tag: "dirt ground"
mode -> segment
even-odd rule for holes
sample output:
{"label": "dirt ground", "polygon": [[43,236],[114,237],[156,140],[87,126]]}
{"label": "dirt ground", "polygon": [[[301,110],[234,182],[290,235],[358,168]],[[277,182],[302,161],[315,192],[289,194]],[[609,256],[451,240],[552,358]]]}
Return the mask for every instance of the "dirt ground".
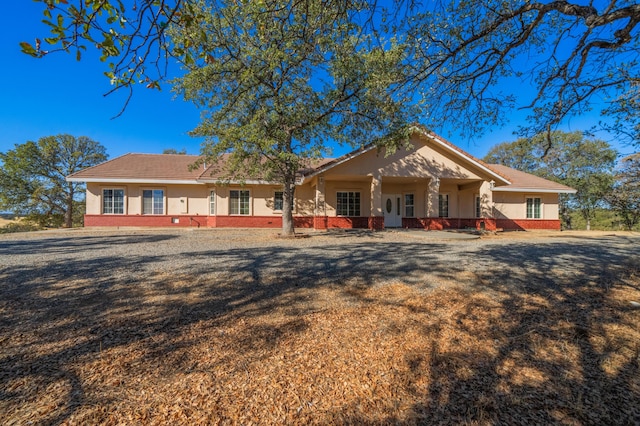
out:
{"label": "dirt ground", "polygon": [[640,310],[633,304],[640,301],[640,235],[624,233],[506,233],[473,240],[447,239],[446,234],[372,233],[315,234],[299,240],[283,241],[264,231],[241,232],[87,231],[11,235],[0,237],[0,416],[2,424],[423,424],[593,424],[640,424]]}

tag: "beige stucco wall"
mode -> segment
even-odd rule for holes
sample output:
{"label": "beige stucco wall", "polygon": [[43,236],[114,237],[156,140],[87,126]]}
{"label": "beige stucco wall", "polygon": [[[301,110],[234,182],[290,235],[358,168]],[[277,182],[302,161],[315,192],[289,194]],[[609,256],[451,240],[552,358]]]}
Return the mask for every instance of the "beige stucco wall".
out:
{"label": "beige stucco wall", "polygon": [[342,191],[347,191],[360,192],[361,201],[360,210],[361,216],[369,216],[371,207],[370,198],[370,190],[371,186],[369,181],[325,181],[325,214],[328,216],[336,216],[337,200],[337,192]]}
{"label": "beige stucco wall", "polygon": [[250,194],[250,215],[255,216],[276,216],[281,215],[281,211],[273,211],[275,191],[281,191],[280,186],[274,185],[222,185],[209,187],[209,191],[214,190],[216,194],[216,215],[229,215],[229,203],[230,191],[235,190],[248,190]]}
{"label": "beige stucco wall", "polygon": [[326,172],[325,176],[330,179],[334,176],[358,175],[362,176],[371,175],[378,176],[411,177],[423,178],[436,176],[440,178],[471,179],[481,179],[481,172],[473,165],[458,158],[453,160],[450,153],[445,153],[442,148],[432,143],[425,143],[421,139],[413,138],[412,143],[414,148],[409,150],[401,149],[386,157],[384,151],[371,150],[349,161],[334,167]]}
{"label": "beige stucco wall", "polygon": [[555,220],[559,219],[558,208],[558,194],[542,193],[543,194],[529,193],[503,192],[494,192],[493,196],[495,217],[499,219],[507,218],[514,219],[521,219],[526,218],[526,198],[535,197],[541,198],[542,204],[542,219]]}
{"label": "beige stucco wall", "polygon": [[146,189],[160,189],[164,190],[165,198],[165,210],[167,215],[178,215],[182,214],[197,215],[208,215],[208,189],[202,185],[150,185],[128,184],[109,184],[87,183],[86,202],[86,214],[102,214],[102,189],[123,189],[125,193],[125,199],[124,214],[134,215],[142,214],[142,191]]}
{"label": "beige stucco wall", "polygon": [[305,216],[313,216],[315,209],[315,186],[309,183],[310,184],[301,185],[296,188],[294,196],[295,196],[295,204],[294,215]]}
{"label": "beige stucco wall", "polygon": [[[142,190],[147,189],[161,189],[165,191],[165,210],[167,215],[178,215],[182,214],[197,215],[209,215],[210,191],[215,191],[216,197],[216,215],[229,215],[229,191],[235,189],[250,190],[250,211],[252,216],[279,216],[282,212],[273,210],[275,192],[281,190],[279,185],[212,186],[198,185],[150,185],[128,184],[110,184],[88,183],[86,194],[86,214],[102,214],[102,189],[125,189],[125,209],[124,214],[136,215],[142,213]],[[299,215],[313,215],[314,207],[315,189],[308,184],[296,188],[296,195],[294,214]]]}

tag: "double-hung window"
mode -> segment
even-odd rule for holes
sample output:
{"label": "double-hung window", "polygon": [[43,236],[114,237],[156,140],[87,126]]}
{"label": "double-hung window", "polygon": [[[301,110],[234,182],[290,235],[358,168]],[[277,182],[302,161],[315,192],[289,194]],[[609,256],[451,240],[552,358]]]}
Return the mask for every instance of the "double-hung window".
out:
{"label": "double-hung window", "polygon": [[477,195],[475,197],[475,217],[478,218],[482,217],[481,201],[481,197]]}
{"label": "double-hung window", "polygon": [[338,191],[337,194],[337,199],[336,214],[340,216],[360,216],[360,192],[344,191]]}
{"label": "double-hung window", "polygon": [[439,194],[438,199],[439,203],[438,206],[438,216],[441,217],[445,217],[443,218],[449,217],[449,195],[447,194]]}
{"label": "double-hung window", "polygon": [[148,215],[160,215],[164,214],[164,190],[160,189],[149,189],[147,190],[143,190],[143,206],[142,213]]}
{"label": "double-hung window", "polygon": [[541,219],[541,198],[537,197],[527,197],[526,200],[526,219]]}
{"label": "double-hung window", "polygon": [[124,214],[124,189],[103,189],[102,194],[102,210],[103,214]]}
{"label": "double-hung window", "polygon": [[283,209],[283,191],[275,191],[274,196],[274,205],[273,210],[276,211],[282,211]]}
{"label": "double-hung window", "polygon": [[415,216],[414,203],[414,194],[405,194],[404,198],[405,202],[404,204],[405,206],[405,217],[413,217]]}
{"label": "double-hung window", "polygon": [[230,195],[229,214],[234,215],[250,215],[250,194],[249,190],[231,190]]}

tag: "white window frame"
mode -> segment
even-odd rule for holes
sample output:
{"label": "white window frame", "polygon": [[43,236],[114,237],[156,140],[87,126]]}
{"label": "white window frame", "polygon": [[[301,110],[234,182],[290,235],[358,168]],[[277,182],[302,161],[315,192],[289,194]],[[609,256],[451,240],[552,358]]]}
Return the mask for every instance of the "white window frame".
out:
{"label": "white window frame", "polygon": [[[274,212],[282,212],[284,204],[284,191],[282,190],[276,190],[274,191],[273,204],[273,208]],[[280,208],[277,207],[278,198],[280,199]],[[280,194],[280,197],[277,196]]]}
{"label": "white window frame", "polygon": [[[543,205],[544,205],[543,200],[541,196],[531,195],[526,195],[525,198],[525,218],[535,220],[543,219],[543,210],[544,212]],[[539,209],[538,214],[539,217],[536,217],[535,204],[535,199],[539,200],[538,209]],[[532,205],[531,218],[529,212],[529,200],[533,200]]]}
{"label": "white window frame", "polygon": [[[251,191],[248,189],[229,189],[229,216],[251,216],[252,212],[251,205],[252,204]],[[242,199],[242,193],[247,193],[247,213],[242,213],[241,205]],[[234,200],[231,193],[238,192],[237,205],[237,212],[232,212],[234,205]]]}
{"label": "white window frame", "polygon": [[[361,192],[359,191],[340,190],[336,192],[336,216],[349,217],[360,217],[362,210],[362,199]],[[347,199],[346,204],[346,213],[340,211],[340,194],[346,194]],[[350,199],[353,196],[353,201],[351,204]],[[351,211],[350,206],[353,205],[353,211]],[[357,205],[356,202],[356,193],[357,195]]]}
{"label": "white window frame", "polygon": [[[167,213],[166,199],[167,197],[165,188],[153,187],[147,188],[141,188],[141,214],[149,216],[159,216],[166,215]],[[156,191],[162,191],[162,212],[156,212],[156,206],[155,199]],[[151,207],[151,212],[145,212],[145,207],[144,203],[146,191],[151,191],[151,198],[152,202]]]}
{"label": "white window frame", "polygon": [[[450,205],[449,200],[449,193],[439,193],[438,196],[438,217],[443,218],[448,218],[449,216]],[[446,200],[446,212],[444,212],[442,208],[443,205],[442,200]]]}
{"label": "white window frame", "polygon": [[[416,217],[415,212],[415,194],[411,192],[412,193],[405,193],[403,199],[404,197],[404,217],[411,218],[412,218]],[[409,204],[407,199],[410,195],[411,199],[411,204]],[[408,209],[411,208],[411,213],[410,215]]]}
{"label": "white window frame", "polygon": [[[124,188],[120,187],[106,187],[101,189],[101,210],[102,214],[109,215],[124,215],[126,211],[126,192]],[[119,213],[114,212],[115,202],[114,204],[115,196],[112,195],[111,212],[105,212],[105,191],[122,191],[122,212],[117,212]]]}
{"label": "white window frame", "polygon": [[214,189],[210,189],[209,194],[209,215],[211,216],[215,216],[216,214],[217,201],[216,198],[216,190]]}

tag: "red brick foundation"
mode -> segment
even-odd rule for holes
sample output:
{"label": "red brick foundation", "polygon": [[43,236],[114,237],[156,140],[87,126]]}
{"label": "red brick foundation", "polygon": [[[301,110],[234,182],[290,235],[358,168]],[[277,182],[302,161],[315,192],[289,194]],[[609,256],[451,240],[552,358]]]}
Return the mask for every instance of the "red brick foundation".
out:
{"label": "red brick foundation", "polygon": [[493,231],[497,229],[495,219],[483,218],[464,219],[458,218],[402,218],[402,228],[420,228],[428,230],[459,229],[465,229],[469,228],[481,230],[486,230]]}
{"label": "red brick foundation", "polygon": [[148,215],[84,215],[84,227],[91,227],[95,226],[132,227],[205,227],[210,226],[209,221],[210,217],[205,216],[177,215],[164,215],[160,216]]}
{"label": "red brick foundation", "polygon": [[[282,218],[278,216],[219,216],[165,215],[161,216],[145,215],[85,215],[84,220],[85,227],[103,226],[124,227],[216,227],[261,228],[282,228]],[[516,220],[483,218],[478,219],[446,218],[402,218],[402,228],[415,228],[429,230],[458,229],[472,228],[493,231],[497,229],[514,230],[561,230],[560,220],[520,219]],[[357,228],[379,230],[384,229],[384,217],[350,217],[306,216],[304,217],[294,217],[294,227],[299,228],[325,229],[340,228],[346,229]]]}
{"label": "red brick foundation", "polygon": [[529,219],[496,219],[496,224],[498,228],[509,230],[561,230],[561,220]]}

